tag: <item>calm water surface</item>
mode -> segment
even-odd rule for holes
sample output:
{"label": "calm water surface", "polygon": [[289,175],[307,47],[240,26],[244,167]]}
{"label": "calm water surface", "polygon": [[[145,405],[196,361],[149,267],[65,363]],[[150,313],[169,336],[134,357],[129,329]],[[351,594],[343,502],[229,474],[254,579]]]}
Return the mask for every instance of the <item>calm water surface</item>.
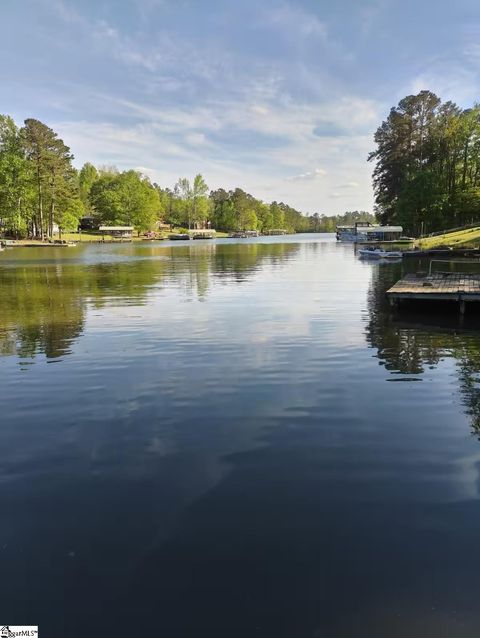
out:
{"label": "calm water surface", "polygon": [[0,621],[15,624],[38,624],[43,636],[54,637],[137,635],[176,637],[375,638],[478,637],[480,633],[480,338],[474,316],[461,328],[455,315],[391,316],[384,302],[384,291],[408,265],[361,263],[350,244],[337,244],[331,235],[253,240],[89,246],[66,249],[11,249],[0,254]]}

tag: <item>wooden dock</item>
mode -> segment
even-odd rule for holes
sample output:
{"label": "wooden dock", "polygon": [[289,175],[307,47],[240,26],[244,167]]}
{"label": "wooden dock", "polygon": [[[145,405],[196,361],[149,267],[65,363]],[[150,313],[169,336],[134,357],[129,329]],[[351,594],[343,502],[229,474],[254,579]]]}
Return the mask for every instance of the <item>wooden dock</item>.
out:
{"label": "wooden dock", "polygon": [[460,312],[464,314],[466,302],[480,302],[480,273],[436,272],[430,274],[420,273],[407,275],[388,290],[386,294],[391,304],[395,305],[402,300],[441,301],[459,302]]}

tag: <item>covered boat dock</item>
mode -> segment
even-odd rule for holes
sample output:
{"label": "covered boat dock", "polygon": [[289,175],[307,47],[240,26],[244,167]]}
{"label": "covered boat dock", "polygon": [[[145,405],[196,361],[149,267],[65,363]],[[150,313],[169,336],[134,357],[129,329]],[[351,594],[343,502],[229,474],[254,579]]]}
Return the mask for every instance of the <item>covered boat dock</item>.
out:
{"label": "covered boat dock", "polygon": [[403,229],[401,226],[370,226],[368,227],[357,227],[356,231],[357,237],[357,241],[362,243],[369,242],[394,242],[395,240],[399,240],[402,235]]}
{"label": "covered boat dock", "polygon": [[103,241],[105,241],[105,237],[106,235],[114,239],[122,241],[131,241],[133,233],[134,227],[132,226],[100,226],[99,230],[102,234]]}

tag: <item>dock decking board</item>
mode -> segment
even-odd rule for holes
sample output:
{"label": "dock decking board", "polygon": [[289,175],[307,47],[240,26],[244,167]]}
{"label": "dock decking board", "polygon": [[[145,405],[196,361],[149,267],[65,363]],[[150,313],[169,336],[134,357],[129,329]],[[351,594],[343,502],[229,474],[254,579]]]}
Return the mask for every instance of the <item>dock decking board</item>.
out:
{"label": "dock decking board", "polygon": [[469,301],[480,301],[480,274],[450,273],[435,273],[431,275],[424,275],[409,274],[399,281],[387,291],[387,297],[393,301],[403,299],[434,300]]}

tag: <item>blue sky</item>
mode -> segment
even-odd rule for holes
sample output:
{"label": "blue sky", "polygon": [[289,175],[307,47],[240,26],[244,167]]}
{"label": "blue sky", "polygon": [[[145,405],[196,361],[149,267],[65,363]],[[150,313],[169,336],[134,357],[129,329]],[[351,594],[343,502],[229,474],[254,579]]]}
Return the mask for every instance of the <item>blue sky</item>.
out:
{"label": "blue sky", "polygon": [[371,169],[365,158],[373,146],[373,133],[393,105],[405,95],[426,88],[465,107],[478,100],[480,72],[480,6],[474,0],[356,0],[289,0],[171,0],[1,0],[0,77],[0,111],[12,115],[19,124],[27,117],[37,117],[55,129],[72,149],[78,167],[85,161],[141,170],[160,184],[171,187],[178,177],[202,173],[211,188],[240,186],[266,201],[283,200],[304,211],[330,214],[355,209],[372,210]]}

